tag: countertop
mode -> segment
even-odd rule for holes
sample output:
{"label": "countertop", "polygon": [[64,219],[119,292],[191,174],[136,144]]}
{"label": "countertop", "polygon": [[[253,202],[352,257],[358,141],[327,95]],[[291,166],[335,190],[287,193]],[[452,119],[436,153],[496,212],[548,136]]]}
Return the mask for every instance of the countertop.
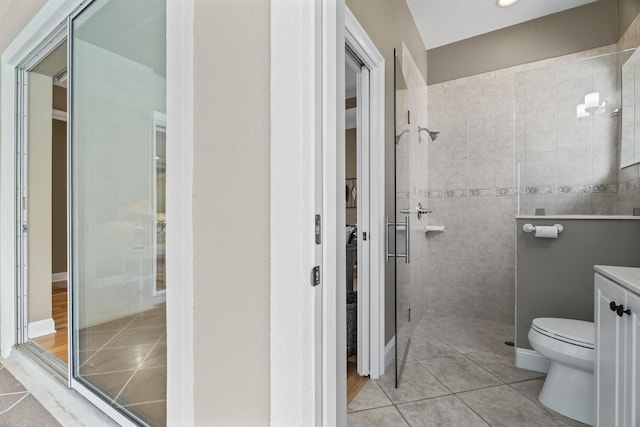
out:
{"label": "countertop", "polygon": [[596,272],[608,278],[637,294],[640,294],[640,268],[634,267],[607,266],[599,265],[595,265],[594,268]]}

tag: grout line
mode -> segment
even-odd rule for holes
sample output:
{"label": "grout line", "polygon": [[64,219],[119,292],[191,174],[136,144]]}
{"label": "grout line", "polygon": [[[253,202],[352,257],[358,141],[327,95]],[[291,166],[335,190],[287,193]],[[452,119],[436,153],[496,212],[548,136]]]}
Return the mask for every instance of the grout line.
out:
{"label": "grout line", "polygon": [[[28,390],[24,389],[26,390],[21,391],[5,393],[0,394],[0,398],[2,396],[8,396],[20,394],[24,393],[28,393]],[[23,384],[21,383],[20,383],[21,385]]]}
{"label": "grout line", "polygon": [[29,395],[31,394],[29,392],[25,392],[24,396],[22,397],[12,405],[8,408],[1,412],[0,415],[2,414],[6,414],[7,413],[17,405]]}
{"label": "grout line", "polygon": [[150,401],[138,402],[133,404],[125,405],[116,404],[116,406],[124,408],[128,408],[142,405],[160,403],[166,403],[166,399],[162,399],[164,400],[154,400]]}
{"label": "grout line", "polygon": [[[463,354],[461,355],[464,357],[473,364],[475,365],[487,373],[492,377],[499,381],[502,384],[507,384],[506,381],[505,381],[498,377],[489,370],[480,364],[469,357],[468,354],[474,353],[472,352],[469,353]],[[493,355],[498,356],[497,354],[493,353],[487,353]]]}
{"label": "grout line", "polygon": [[106,345],[108,344],[118,336],[136,319],[141,315],[139,314],[135,316],[128,323],[113,336],[98,349],[86,360],[78,367],[80,368],[90,361],[97,353],[104,349],[105,349]]}
{"label": "grout line", "polygon": [[469,405],[461,398],[456,394],[455,397],[461,402],[483,421],[489,426],[491,426],[489,420],[487,420],[473,408]]}
{"label": "grout line", "polygon": [[[155,350],[162,341],[166,333],[166,330],[158,339],[138,366],[133,373],[129,378],[115,397],[113,398],[112,403],[118,405],[117,400],[126,388],[130,383],[134,376],[141,370],[143,365],[149,357],[151,353]],[[166,394],[166,389],[165,392]]]}
{"label": "grout line", "polygon": [[352,411],[348,411],[347,414],[352,414],[369,411],[370,410],[385,408],[396,406],[392,403],[391,403],[387,405],[385,405],[372,407],[370,408],[366,408]]}

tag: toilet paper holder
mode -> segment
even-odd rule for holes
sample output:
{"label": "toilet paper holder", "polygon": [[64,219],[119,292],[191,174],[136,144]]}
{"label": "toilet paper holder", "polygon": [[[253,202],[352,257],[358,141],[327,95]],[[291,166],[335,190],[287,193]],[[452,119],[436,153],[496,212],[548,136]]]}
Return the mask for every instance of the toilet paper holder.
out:
{"label": "toilet paper holder", "polygon": [[[523,225],[523,231],[528,233],[537,231],[536,230],[536,226],[533,225],[529,223]],[[564,230],[564,227],[560,224],[554,224],[553,227],[557,228],[559,234],[560,233]]]}

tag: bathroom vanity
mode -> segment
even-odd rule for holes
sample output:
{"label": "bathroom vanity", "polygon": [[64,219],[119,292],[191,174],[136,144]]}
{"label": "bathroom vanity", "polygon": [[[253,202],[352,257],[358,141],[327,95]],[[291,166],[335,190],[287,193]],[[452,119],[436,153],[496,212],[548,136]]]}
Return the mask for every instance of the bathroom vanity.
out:
{"label": "bathroom vanity", "polygon": [[609,266],[596,266],[595,271],[595,366],[595,412],[596,426],[605,427],[629,427],[640,426],[640,268]]}

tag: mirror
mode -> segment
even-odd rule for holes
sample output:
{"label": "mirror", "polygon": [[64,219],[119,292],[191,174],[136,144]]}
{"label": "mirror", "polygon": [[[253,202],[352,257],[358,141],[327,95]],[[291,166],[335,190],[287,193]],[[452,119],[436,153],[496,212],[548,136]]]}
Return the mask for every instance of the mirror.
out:
{"label": "mirror", "polygon": [[640,48],[633,51],[625,52],[628,58],[625,62],[623,59],[622,72],[622,111],[621,134],[620,163],[620,169],[634,164],[640,162]]}

